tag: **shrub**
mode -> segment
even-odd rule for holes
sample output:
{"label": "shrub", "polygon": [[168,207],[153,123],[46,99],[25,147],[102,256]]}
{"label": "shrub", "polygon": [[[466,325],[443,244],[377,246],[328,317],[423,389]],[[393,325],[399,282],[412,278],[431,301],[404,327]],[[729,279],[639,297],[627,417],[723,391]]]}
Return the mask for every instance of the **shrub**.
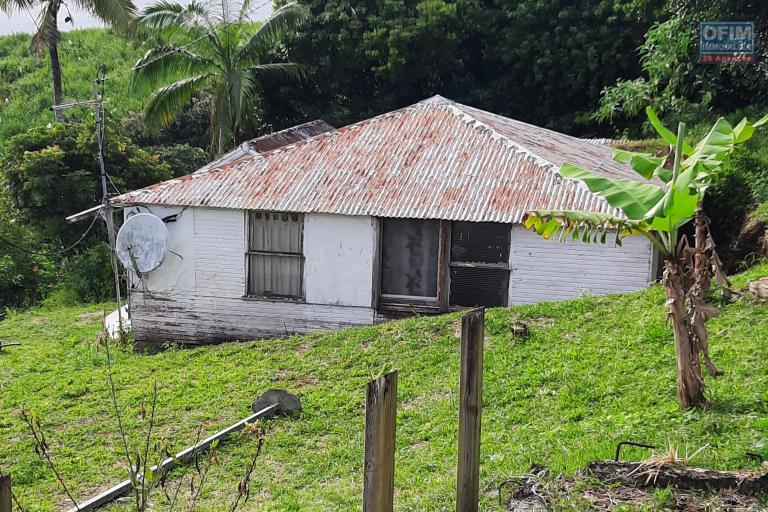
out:
{"label": "shrub", "polygon": [[78,254],[68,257],[63,262],[60,289],[69,302],[99,302],[114,299],[114,284],[108,243],[104,241],[99,241],[90,245]]}
{"label": "shrub", "polygon": [[211,161],[208,152],[198,147],[192,146],[188,144],[177,144],[169,146],[152,146],[144,148],[150,153],[159,157],[161,162],[168,165],[172,176],[177,177],[189,174],[197,170]]}
{"label": "shrub", "polygon": [[8,308],[25,307],[41,299],[49,292],[55,277],[55,267],[48,257],[19,250],[8,243],[27,249],[41,249],[39,236],[34,230],[12,219],[8,213],[0,211],[0,315]]}
{"label": "shrub", "polygon": [[[46,239],[55,244],[69,244],[78,239],[84,229],[82,225],[66,225],[66,216],[99,204],[101,197],[96,137],[93,120],[84,123],[56,124],[31,129],[10,139],[2,161],[2,170],[10,199],[24,221],[39,228]],[[169,166],[161,162],[159,157],[151,154],[135,145],[132,141],[113,130],[108,130],[105,140],[105,154],[106,168],[110,178],[110,192],[121,191],[143,187],[171,177]]]}

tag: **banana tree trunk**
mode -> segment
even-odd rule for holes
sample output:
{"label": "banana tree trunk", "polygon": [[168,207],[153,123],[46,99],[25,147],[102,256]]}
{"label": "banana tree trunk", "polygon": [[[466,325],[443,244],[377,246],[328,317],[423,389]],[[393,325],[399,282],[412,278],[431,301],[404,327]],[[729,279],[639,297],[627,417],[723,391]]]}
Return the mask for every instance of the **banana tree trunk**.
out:
{"label": "banana tree trunk", "polygon": [[697,344],[691,333],[691,320],[686,307],[686,294],[683,280],[684,274],[683,266],[678,258],[669,258],[665,263],[663,282],[667,299],[668,313],[673,329],[677,360],[677,393],[682,406],[686,408],[701,406],[705,404],[704,386]]}
{"label": "banana tree trunk", "polygon": [[702,205],[696,208],[694,220],[695,230],[695,237],[692,284],[689,294],[689,298],[691,305],[691,331],[697,350],[701,352],[708,372],[713,376],[719,376],[723,374],[710,358],[708,350],[708,333],[705,323],[710,317],[718,315],[719,311],[707,301],[707,294],[709,290],[712,276],[712,266],[710,262],[710,252],[714,251],[714,245],[708,229],[709,221],[704,212]]}

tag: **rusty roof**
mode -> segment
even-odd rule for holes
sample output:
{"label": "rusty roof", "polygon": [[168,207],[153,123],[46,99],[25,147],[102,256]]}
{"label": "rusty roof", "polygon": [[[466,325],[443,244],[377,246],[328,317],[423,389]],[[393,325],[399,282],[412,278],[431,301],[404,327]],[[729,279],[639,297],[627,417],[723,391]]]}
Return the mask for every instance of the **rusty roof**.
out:
{"label": "rusty roof", "polygon": [[195,172],[203,171],[242,159],[249,156],[255,156],[261,153],[273,150],[286,145],[303,140],[335,129],[329,124],[322,119],[318,119],[246,141],[239,146],[199,169]]}
{"label": "rusty roof", "polygon": [[334,127],[321,119],[319,119],[256,138],[247,142],[250,148],[258,153],[262,153],[273,150],[286,145],[294,143],[334,130]]}
{"label": "rusty roof", "polygon": [[113,200],[116,205],[150,204],[337,214],[497,222],[520,222],[525,212],[534,209],[567,209],[621,214],[602,199],[589,192],[582,183],[562,178],[558,173],[559,166],[566,161],[611,177],[637,178],[631,168],[611,160],[611,148],[456,103],[438,96],[410,106],[272,150],[122,195]]}

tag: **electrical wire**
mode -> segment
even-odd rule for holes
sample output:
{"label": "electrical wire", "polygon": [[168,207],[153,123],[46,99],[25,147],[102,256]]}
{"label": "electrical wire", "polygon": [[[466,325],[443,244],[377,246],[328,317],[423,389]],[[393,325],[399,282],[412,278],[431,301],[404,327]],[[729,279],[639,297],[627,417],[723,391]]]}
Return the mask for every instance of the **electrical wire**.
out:
{"label": "electrical wire", "polygon": [[107,173],[106,175],[108,179],[108,180],[118,195],[121,195],[122,193],[115,184],[112,179],[110,175]]}
{"label": "electrical wire", "polygon": [[27,254],[41,256],[55,256],[63,254],[77,247],[86,237],[95,225],[99,215],[94,213],[94,217],[91,223],[84,233],[80,236],[76,242],[63,250],[47,253],[48,252],[33,251],[22,247],[12,242],[1,236],[0,237],[0,241],[13,248]]}

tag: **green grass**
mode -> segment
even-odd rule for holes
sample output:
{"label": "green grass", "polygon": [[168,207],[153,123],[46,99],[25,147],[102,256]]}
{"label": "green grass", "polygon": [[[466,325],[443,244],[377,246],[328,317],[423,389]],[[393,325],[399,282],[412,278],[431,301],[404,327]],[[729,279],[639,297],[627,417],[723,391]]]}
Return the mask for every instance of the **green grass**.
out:
{"label": "green grass", "polygon": [[[483,510],[502,510],[496,499],[496,485],[538,462],[567,473],[591,460],[611,458],[617,441],[629,439],[665,446],[672,442],[690,453],[705,446],[694,462],[719,469],[756,467],[744,454],[756,450],[768,431],[768,307],[745,300],[724,305],[723,315],[710,321],[712,357],[727,374],[716,380],[706,377],[711,406],[705,411],[682,411],[676,403],[674,357],[670,331],[665,323],[663,290],[656,286],[644,293],[494,310],[487,312],[483,408],[481,486]],[[297,419],[268,420],[265,448],[252,481],[252,496],[244,510],[360,510],[361,501],[365,383],[388,367],[400,369],[396,467],[396,503],[399,510],[447,510],[453,507],[456,462],[458,365],[457,314],[439,317],[424,317],[325,334],[142,355],[119,350],[114,366],[119,400],[137,447],[144,427],[138,411],[150,398],[154,380],[161,386],[157,415],[159,435],[178,450],[193,442],[198,425],[208,434],[248,415],[250,402],[265,389],[279,386],[300,394],[305,412]],[[57,464],[77,497],[86,497],[125,477],[107,386],[105,354],[95,346],[102,306],[42,308],[10,315],[0,323],[0,339],[19,339],[24,345],[0,353],[0,468],[13,474],[15,489],[28,510],[56,510],[67,505],[49,470],[39,459],[17,412],[23,407],[40,414]],[[222,445],[203,497],[202,510],[225,510],[253,448],[252,440],[238,438]],[[515,339],[508,328],[513,320],[526,321],[532,333],[528,339]],[[737,285],[768,273],[764,265],[738,277]],[[647,454],[640,449],[628,449],[625,457],[638,459]]]}
{"label": "green grass", "polygon": [[[50,61],[46,53],[40,60],[29,52],[31,36],[26,33],[0,37],[0,141],[5,141],[10,137],[35,126],[41,126],[53,121],[53,115],[49,109],[52,103],[52,91]],[[100,64],[105,64],[109,74],[117,74],[130,68],[148,49],[144,44],[130,40],[110,30],[104,29],[88,29],[63,32],[59,50],[62,70],[65,101],[90,99],[92,94],[92,84]],[[123,75],[107,82],[108,112],[113,112],[120,116],[129,111],[142,111],[146,95],[131,91],[129,85],[130,75]],[[67,116],[84,118],[86,111],[68,111]]]}

